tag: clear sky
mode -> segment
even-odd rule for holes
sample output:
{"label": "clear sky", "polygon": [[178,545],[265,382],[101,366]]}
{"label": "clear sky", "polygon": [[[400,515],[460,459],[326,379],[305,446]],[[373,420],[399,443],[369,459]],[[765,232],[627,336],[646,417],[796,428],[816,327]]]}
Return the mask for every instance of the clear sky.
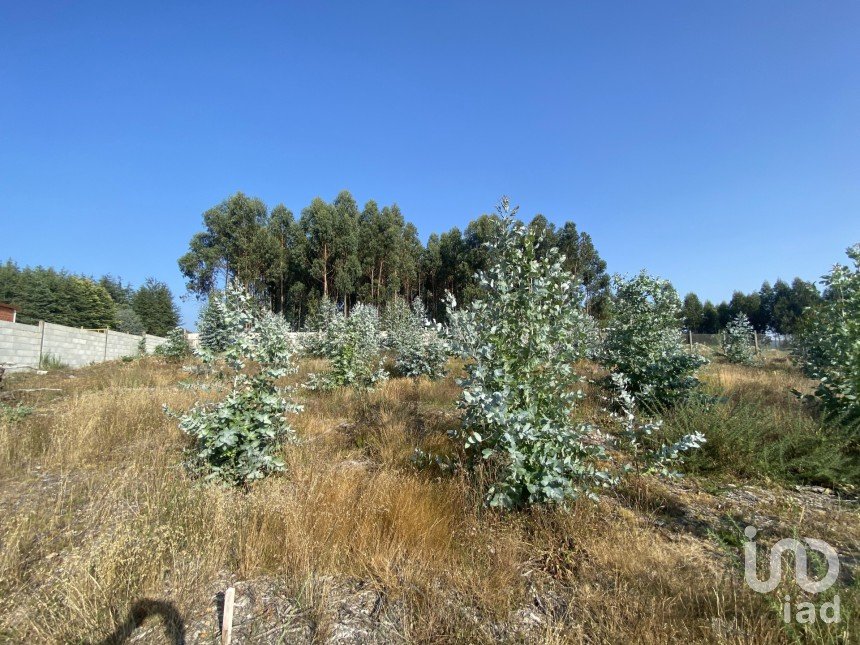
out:
{"label": "clear sky", "polygon": [[[167,281],[178,296],[185,291],[176,263],[206,209],[239,189],[273,205],[282,201],[296,213],[317,194],[329,200],[346,187],[360,201],[397,202],[423,237],[460,225],[491,208],[504,192],[529,216],[539,212],[558,223],[570,219],[590,234],[612,272],[634,272],[643,267],[672,280],[678,289],[718,301],[778,277],[818,278],[860,237],[860,1],[585,2],[210,2],[33,2],[0,3],[0,257],[99,276],[110,272],[138,284],[149,274]],[[186,325],[193,326],[195,306],[183,304]]]}

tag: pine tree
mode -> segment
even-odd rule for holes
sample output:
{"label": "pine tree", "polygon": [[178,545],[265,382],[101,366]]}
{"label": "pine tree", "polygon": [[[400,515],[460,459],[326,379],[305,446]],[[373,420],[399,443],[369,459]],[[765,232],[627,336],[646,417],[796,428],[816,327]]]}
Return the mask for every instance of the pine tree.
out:
{"label": "pine tree", "polygon": [[180,316],[169,288],[165,283],[158,281],[153,278],[148,278],[135,294],[132,300],[132,307],[143,323],[148,334],[159,336],[165,336],[179,324]]}
{"label": "pine tree", "polygon": [[201,347],[209,351],[217,354],[226,350],[230,342],[230,331],[227,324],[225,306],[223,295],[219,292],[211,292],[207,302],[201,309],[198,319],[199,342]]}

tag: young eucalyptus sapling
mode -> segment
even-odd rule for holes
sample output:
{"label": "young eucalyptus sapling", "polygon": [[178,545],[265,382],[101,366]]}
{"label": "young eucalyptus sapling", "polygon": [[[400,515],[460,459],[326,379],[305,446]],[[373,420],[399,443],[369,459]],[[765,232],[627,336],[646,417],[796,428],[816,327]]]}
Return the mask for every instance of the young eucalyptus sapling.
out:
{"label": "young eucalyptus sapling", "polygon": [[415,378],[425,376],[434,379],[444,376],[448,353],[447,344],[440,336],[436,327],[428,321],[425,307],[420,298],[416,296],[411,307],[402,298],[396,298],[386,307],[383,324],[386,333],[385,346],[393,352],[396,372],[403,376]]}
{"label": "young eucalyptus sapling", "polygon": [[800,330],[795,336],[795,355],[807,376],[820,380],[815,393],[825,412],[853,430],[854,436],[860,437],[860,244],[856,244],[846,251],[853,263],[853,267],[838,264],[822,279],[825,297],[817,307],[807,309]]}
{"label": "young eucalyptus sapling", "polygon": [[752,365],[755,360],[754,330],[749,320],[745,314],[739,312],[727,325],[721,339],[722,352],[730,363]]}
{"label": "young eucalyptus sapling", "polygon": [[538,254],[539,235],[516,220],[506,198],[500,203],[498,234],[490,249],[492,264],[488,271],[478,275],[480,295],[467,308],[453,313],[451,335],[466,364],[467,377],[460,382],[464,389],[458,404],[464,411],[463,425],[453,435],[463,441],[472,463],[482,462],[496,475],[486,497],[489,505],[505,507],[564,500],[592,492],[594,487],[612,483],[612,477],[599,466],[603,453],[597,430],[589,424],[572,422],[571,413],[578,399],[583,396],[577,385],[582,379],[574,372],[574,363],[583,357],[588,325],[582,305],[584,295],[581,288],[562,267],[563,258],[554,247],[543,258]]}
{"label": "young eucalyptus sapling", "polygon": [[378,314],[372,305],[356,304],[349,315],[341,311],[337,311],[322,334],[319,348],[321,355],[329,360],[330,370],[323,374],[310,374],[308,387],[312,389],[329,389],[345,386],[361,388],[371,388],[377,383],[386,379],[387,375],[382,368],[382,358],[380,350],[380,332]]}
{"label": "young eucalyptus sapling", "polygon": [[275,453],[283,441],[295,439],[295,434],[286,419],[286,414],[299,412],[303,408],[289,400],[290,389],[277,386],[277,379],[297,371],[292,359],[295,351],[290,339],[288,325],[282,317],[262,308],[247,291],[235,283],[228,287],[224,310],[224,326],[231,331],[229,343],[220,357],[205,349],[201,354],[204,361],[215,365],[231,378],[232,384],[227,396],[217,403],[197,403],[186,413],[179,417],[179,428],[193,439],[186,463],[190,470],[208,480],[230,485],[247,485],[269,474],[284,470],[284,464]]}
{"label": "young eucalyptus sapling", "polygon": [[632,463],[625,464],[621,470],[627,472],[634,471],[639,474],[652,473],[668,476],[676,476],[677,472],[670,469],[673,464],[680,464],[683,453],[701,447],[706,441],[704,435],[698,432],[683,436],[676,442],[669,444],[661,442],[663,422],[659,419],[641,422],[638,417],[635,397],[629,392],[627,378],[620,374],[611,374],[610,378],[614,392],[613,403],[610,415],[616,422],[618,428],[614,434],[618,445],[630,456]]}
{"label": "young eucalyptus sapling", "polygon": [[317,304],[317,308],[308,319],[305,327],[306,335],[302,345],[303,352],[308,356],[317,357],[324,357],[326,353],[326,344],[329,339],[329,329],[339,314],[338,306],[334,301],[328,298],[322,298]]}
{"label": "young eucalyptus sapling", "polygon": [[168,334],[165,342],[160,345],[155,349],[154,353],[159,356],[163,357],[172,362],[179,362],[191,355],[192,349],[187,337],[185,330],[181,327],[174,327]]}
{"label": "young eucalyptus sapling", "polygon": [[[630,279],[615,276],[611,315],[599,360],[610,372],[623,374],[627,378],[629,392],[642,402],[651,405],[665,406],[687,397],[700,385],[695,372],[708,361],[701,356],[687,351],[683,345],[681,331],[681,303],[676,291],[668,281],[651,276],[644,271]],[[607,385],[611,390],[613,385],[607,381]]]}

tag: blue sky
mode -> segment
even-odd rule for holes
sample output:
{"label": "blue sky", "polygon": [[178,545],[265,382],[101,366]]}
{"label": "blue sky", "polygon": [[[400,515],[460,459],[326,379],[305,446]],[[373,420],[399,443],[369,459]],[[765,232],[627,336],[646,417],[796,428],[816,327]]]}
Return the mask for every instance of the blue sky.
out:
{"label": "blue sky", "polygon": [[[672,280],[678,289],[718,301],[778,277],[818,278],[860,237],[860,3],[855,1],[593,2],[531,4],[519,2],[324,2],[241,3],[9,2],[0,3],[0,258],[97,275],[112,273],[138,284],[150,274],[167,281],[178,296],[185,289],[175,262],[201,224],[201,213],[238,189],[299,212],[316,194],[330,199],[345,187],[359,199],[398,203],[424,239],[490,210],[504,192],[529,216],[540,212],[556,223],[570,219],[591,235],[612,272],[634,272],[643,267]],[[195,305],[185,303],[185,324],[193,326]]]}

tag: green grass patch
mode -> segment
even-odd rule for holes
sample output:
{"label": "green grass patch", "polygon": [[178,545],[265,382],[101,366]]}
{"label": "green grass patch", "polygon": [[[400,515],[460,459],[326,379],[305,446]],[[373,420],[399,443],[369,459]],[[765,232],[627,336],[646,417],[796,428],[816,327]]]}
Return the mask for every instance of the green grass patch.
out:
{"label": "green grass patch", "polygon": [[844,432],[837,428],[826,426],[798,407],[768,405],[759,401],[741,398],[713,403],[702,401],[691,401],[672,410],[666,417],[666,430],[672,438],[698,431],[705,435],[707,442],[701,449],[691,452],[685,462],[685,471],[695,474],[744,479],[768,479],[782,483],[819,485],[831,487],[856,486],[860,483],[860,473],[857,456]]}

